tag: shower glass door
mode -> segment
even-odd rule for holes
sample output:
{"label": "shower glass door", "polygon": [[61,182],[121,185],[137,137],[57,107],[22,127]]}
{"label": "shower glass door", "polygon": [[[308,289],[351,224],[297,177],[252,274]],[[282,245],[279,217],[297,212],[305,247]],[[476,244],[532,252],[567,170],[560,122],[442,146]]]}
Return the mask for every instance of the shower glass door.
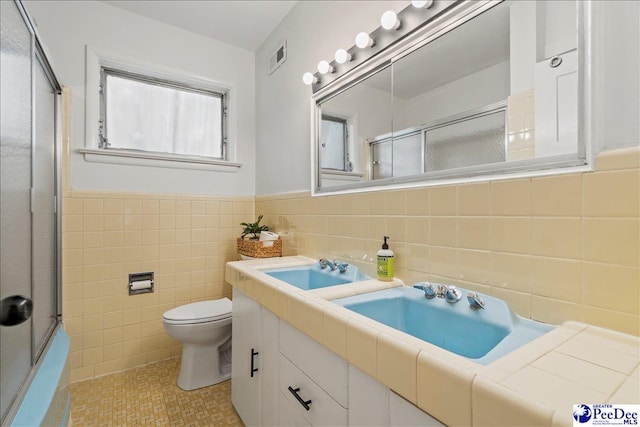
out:
{"label": "shower glass door", "polygon": [[[32,36],[25,24],[20,12],[13,2],[0,1],[1,38],[0,110],[0,298],[18,295],[31,298],[31,226],[30,203],[32,144],[32,97],[31,76]],[[29,374],[32,364],[31,339],[31,327],[30,320],[15,326],[0,326],[0,409],[3,419]]]}
{"label": "shower glass door", "polygon": [[[0,424],[9,423],[18,402],[58,321],[58,242],[56,154],[57,150],[56,122],[59,87],[51,72],[21,2],[0,1],[0,292]],[[28,302],[32,303],[32,310],[21,310],[29,306]]]}

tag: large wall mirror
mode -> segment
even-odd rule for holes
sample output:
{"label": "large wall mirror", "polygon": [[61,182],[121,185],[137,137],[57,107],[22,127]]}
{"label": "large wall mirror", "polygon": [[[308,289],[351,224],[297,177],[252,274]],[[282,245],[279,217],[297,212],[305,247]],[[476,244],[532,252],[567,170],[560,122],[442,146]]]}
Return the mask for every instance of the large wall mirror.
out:
{"label": "large wall mirror", "polygon": [[501,2],[460,2],[446,14],[421,27],[414,36],[372,57],[366,67],[359,67],[314,94],[314,132],[313,141],[315,176],[314,191],[318,193],[384,186],[400,183],[573,166],[585,164],[585,145],[580,128],[581,83],[580,55],[583,5],[576,1],[505,1]]}

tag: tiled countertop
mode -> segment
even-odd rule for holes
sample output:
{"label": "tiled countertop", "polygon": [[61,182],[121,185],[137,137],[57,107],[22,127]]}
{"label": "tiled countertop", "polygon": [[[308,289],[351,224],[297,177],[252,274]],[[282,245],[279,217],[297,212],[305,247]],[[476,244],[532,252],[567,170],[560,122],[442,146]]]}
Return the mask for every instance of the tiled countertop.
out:
{"label": "tiled countertop", "polygon": [[310,291],[304,291],[262,273],[262,269],[291,267],[313,264],[316,260],[301,256],[231,262],[226,265],[226,281],[274,313],[447,425],[509,426],[522,425],[549,426],[572,426],[573,404],[597,404],[606,403],[627,404],[640,402],[640,338],[577,322],[567,322],[541,337],[486,366],[481,365],[334,304],[329,300],[403,285],[402,281],[384,282],[372,280]]}

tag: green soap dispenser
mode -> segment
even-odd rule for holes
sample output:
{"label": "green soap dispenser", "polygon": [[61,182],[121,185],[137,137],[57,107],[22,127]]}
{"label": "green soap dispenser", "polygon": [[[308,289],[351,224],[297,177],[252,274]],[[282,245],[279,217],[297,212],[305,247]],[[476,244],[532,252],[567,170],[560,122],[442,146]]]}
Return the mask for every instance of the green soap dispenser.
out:
{"label": "green soap dispenser", "polygon": [[385,281],[392,281],[394,276],[394,254],[392,250],[390,250],[387,241],[389,238],[388,236],[384,236],[384,242],[381,249],[377,253],[377,274],[378,280]]}

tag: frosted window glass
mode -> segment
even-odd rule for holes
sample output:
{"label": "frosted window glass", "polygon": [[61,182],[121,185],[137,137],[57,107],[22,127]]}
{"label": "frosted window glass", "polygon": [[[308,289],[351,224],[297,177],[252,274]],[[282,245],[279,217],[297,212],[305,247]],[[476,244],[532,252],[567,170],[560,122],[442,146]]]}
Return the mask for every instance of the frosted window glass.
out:
{"label": "frosted window glass", "polygon": [[223,158],[222,143],[222,96],[215,94],[207,94],[153,84],[107,74],[106,81],[106,136],[111,148],[132,149],[165,153],[206,156],[217,158]]}
{"label": "frosted window glass", "polygon": [[408,176],[422,173],[422,140],[421,133],[418,133],[393,139],[393,169],[392,173],[394,177]]}
{"label": "frosted window glass", "polygon": [[345,165],[345,147],[346,123],[343,121],[338,121],[330,119],[322,119],[321,142],[321,164],[323,169],[346,170]]}
{"label": "frosted window glass", "polygon": [[393,144],[390,140],[386,142],[378,143],[372,145],[372,157],[373,161],[372,174],[372,179],[378,179],[389,178],[393,176],[393,156],[392,149]]}
{"label": "frosted window glass", "polygon": [[505,162],[505,111],[497,112],[472,118],[426,131],[426,150],[425,157],[426,171],[434,171],[501,162]]}

